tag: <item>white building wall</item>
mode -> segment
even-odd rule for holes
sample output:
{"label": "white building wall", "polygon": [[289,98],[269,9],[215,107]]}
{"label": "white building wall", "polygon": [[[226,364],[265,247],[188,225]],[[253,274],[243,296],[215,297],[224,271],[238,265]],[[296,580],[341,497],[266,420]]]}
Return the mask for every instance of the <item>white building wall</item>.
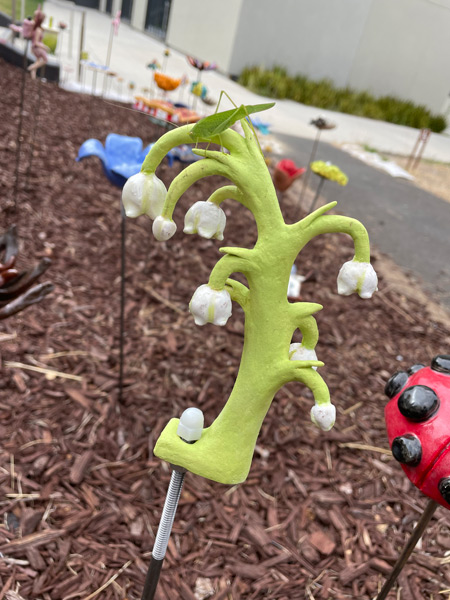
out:
{"label": "white building wall", "polygon": [[290,74],[304,74],[314,79],[329,78],[337,85],[345,85],[363,32],[372,2],[378,0],[244,0],[242,11],[230,65],[230,72],[234,75],[239,74],[245,66],[262,64],[269,68],[275,65],[283,65]]}
{"label": "white building wall", "polygon": [[136,28],[143,31],[145,28],[145,23],[147,8],[147,2],[142,0],[134,0],[132,10],[131,21],[131,25]]}
{"label": "white building wall", "polygon": [[349,84],[358,89],[366,89],[377,95],[393,95],[425,105],[437,113],[445,109],[450,88],[450,0],[375,0],[372,5],[364,34],[362,38],[350,73]]}
{"label": "white building wall", "polygon": [[252,0],[172,0],[168,28],[165,42],[171,47],[201,60],[216,62],[222,72],[229,73],[230,62],[236,33],[240,17],[241,8],[244,3]]}
{"label": "white building wall", "polygon": [[[290,74],[304,74],[313,79],[329,78],[338,86],[349,86],[359,90],[367,90],[376,95],[392,95],[425,105],[435,112],[445,111],[450,87],[450,0],[177,0],[172,0],[166,43],[170,46],[200,59],[217,62],[220,70],[231,75],[238,75],[244,67],[261,64],[268,68],[278,65],[284,66]],[[132,23],[138,27],[137,11]],[[135,0],[136,4],[146,5],[145,0]]]}

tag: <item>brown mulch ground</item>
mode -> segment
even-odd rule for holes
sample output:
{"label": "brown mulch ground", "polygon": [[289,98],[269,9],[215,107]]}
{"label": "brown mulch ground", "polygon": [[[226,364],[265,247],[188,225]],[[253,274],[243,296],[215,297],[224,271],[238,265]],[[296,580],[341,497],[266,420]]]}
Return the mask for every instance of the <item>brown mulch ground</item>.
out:
{"label": "brown mulch ground", "polygon": [[[175,215],[180,230],[168,244],[157,244],[150,235],[150,223],[145,219],[127,222],[126,385],[122,406],[117,401],[120,234],[119,190],[109,185],[96,158],[74,162],[79,146],[88,136],[104,140],[108,132],[140,136],[147,144],[162,133],[142,115],[95,99],[64,93],[51,84],[42,85],[38,134],[28,188],[25,182],[37,86],[27,79],[21,180],[16,218],[11,214],[21,72],[0,61],[0,191],[5,226],[17,221],[22,242],[22,261],[29,264],[45,254],[54,260],[46,278],[54,282],[56,290],[41,303],[2,323],[0,397],[0,504],[3,520],[0,531],[0,600],[139,599],[170,475],[170,468],[152,455],[154,443],[167,420],[192,404],[204,410],[207,425],[215,418],[233,386],[243,341],[243,315],[236,309],[226,328],[196,327],[186,308],[195,287],[205,282],[218,257],[219,243],[181,234],[182,215],[195,200],[207,198],[220,179],[203,180],[187,193]],[[160,599],[270,600],[373,598],[398,555],[426,503],[389,455],[383,419],[384,384],[392,372],[449,350],[450,331],[429,316],[425,306],[380,281],[380,291],[371,301],[336,296],[336,280],[340,265],[353,256],[350,241],[342,236],[323,236],[306,247],[297,263],[300,273],[311,273],[302,290],[304,300],[320,302],[318,355],[327,365],[321,370],[338,408],[338,423],[330,433],[319,432],[309,421],[312,394],[300,384],[290,384],[279,392],[263,425],[248,481],[231,488],[187,474],[158,593]],[[410,600],[446,598],[438,593],[450,588],[450,513],[440,508],[400,579],[401,592],[389,597]],[[252,246],[256,233],[249,214],[229,204],[226,244]],[[164,166],[160,174],[166,185],[181,168]],[[10,366],[11,361],[48,370],[44,373]]]}

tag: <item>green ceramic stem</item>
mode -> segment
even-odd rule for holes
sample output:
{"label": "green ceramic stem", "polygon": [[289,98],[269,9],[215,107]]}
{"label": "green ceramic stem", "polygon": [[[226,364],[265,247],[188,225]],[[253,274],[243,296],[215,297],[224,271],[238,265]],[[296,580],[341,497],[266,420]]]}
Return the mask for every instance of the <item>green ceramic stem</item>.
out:
{"label": "green ceramic stem", "polygon": [[247,287],[239,282],[232,279],[227,279],[226,284],[226,288],[229,293],[232,300],[238,302],[245,312],[248,307],[249,291]]}
{"label": "green ceramic stem", "polygon": [[213,203],[218,206],[224,201],[228,199],[233,199],[239,202],[244,205],[245,200],[242,194],[237,186],[224,186],[214,191],[208,199],[209,202]]}
{"label": "green ceramic stem", "polygon": [[248,278],[248,273],[252,266],[251,261],[243,259],[242,257],[228,255],[219,260],[211,272],[208,284],[213,290],[222,290],[225,286],[230,275],[235,272],[239,272],[243,274]]}
{"label": "green ceramic stem", "polygon": [[322,207],[298,223],[290,226],[291,233],[297,239],[296,246],[297,252],[301,251],[305,245],[315,237],[321,234],[328,233],[345,233],[351,236],[353,240],[355,249],[355,254],[354,261],[370,263],[370,244],[367,231],[363,225],[355,219],[340,215],[325,215],[321,214],[313,219],[308,218],[313,216],[328,207],[328,210],[333,207],[336,203],[331,203],[325,207]]}
{"label": "green ceramic stem", "polygon": [[[193,140],[189,133],[194,125],[190,124],[175,129],[162,136],[154,145],[146,157],[141,168],[141,172],[148,174],[154,173],[159,165],[171,149],[179,145],[186,144],[192,144]],[[218,137],[208,140],[200,140],[201,142],[221,144],[230,151],[239,152],[244,149],[244,145],[242,136],[232,130],[228,130],[220,135],[220,141]]]}
{"label": "green ceramic stem", "polygon": [[297,326],[300,330],[302,334],[302,345],[307,349],[314,349],[318,341],[319,335],[317,323],[314,317],[310,316],[302,319],[298,322]]}
{"label": "green ceramic stem", "polygon": [[[236,157],[221,153],[203,151],[205,158],[186,168],[181,174],[176,177],[169,188],[162,213],[163,217],[171,219],[177,202],[181,196],[191,184],[203,177],[218,174],[226,177],[236,184],[240,192],[235,198],[253,213],[258,231],[258,237],[269,231],[273,234],[280,233],[285,225],[278,202],[274,202],[272,197],[275,193],[270,175],[267,168],[261,173],[261,177],[250,186],[246,180],[248,176],[248,156],[240,156]],[[232,185],[227,188],[232,189]]]}
{"label": "green ceramic stem", "polygon": [[[253,132],[245,121],[241,121],[245,137],[230,130],[220,133],[220,142],[229,150],[230,154],[197,148],[196,153],[205,157],[177,176],[170,186],[162,215],[171,219],[177,200],[192,183],[205,176],[213,174],[224,175],[236,185],[222,187],[210,196],[210,200],[218,205],[227,198],[235,199],[251,210],[256,220],[258,236],[254,249],[221,248],[225,256],[214,266],[209,279],[209,286],[216,291],[226,289],[245,311],[244,343],[238,375],[230,396],[215,420],[194,445],[187,446],[176,434],[179,419],[172,419],[162,433],[155,446],[155,454],[164,460],[216,481],[232,484],[244,481],[248,473],[257,437],[264,418],[277,391],[288,381],[300,381],[310,388],[317,404],[326,405],[330,402],[328,387],[313,366],[323,366],[322,362],[290,360],[289,351],[293,333],[298,328],[302,332],[304,348],[314,349],[318,339],[317,323],[312,315],[323,307],[313,303],[288,303],[287,290],[291,268],[300,250],[314,237],[322,233],[343,232],[351,235],[355,245],[355,261],[370,262],[367,231],[358,221],[342,216],[325,214],[335,203],[320,208],[295,225],[287,225],[283,219],[271,177]],[[167,133],[154,145],[141,168],[146,173],[153,172],[167,152],[175,145],[193,142],[189,135],[190,125]],[[248,288],[230,277],[234,273],[242,273],[247,278]]]}
{"label": "green ceramic stem", "polygon": [[197,181],[207,176],[218,175],[227,176],[226,170],[217,162],[210,159],[204,159],[193,164],[184,169],[180,174],[176,176],[169,187],[168,191],[162,212],[162,216],[167,219],[172,219],[173,212],[180,197],[187,189]]}

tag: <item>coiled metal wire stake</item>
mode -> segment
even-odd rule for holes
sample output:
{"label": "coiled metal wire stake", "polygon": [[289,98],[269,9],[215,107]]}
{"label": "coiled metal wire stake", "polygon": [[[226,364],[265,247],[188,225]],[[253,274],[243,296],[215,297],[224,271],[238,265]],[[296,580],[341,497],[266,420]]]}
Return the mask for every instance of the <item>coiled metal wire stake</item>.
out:
{"label": "coiled metal wire stake", "polygon": [[[186,470],[179,467],[174,467],[172,473],[152,553],[152,557],[147,574],[143,592],[141,600],[153,600],[156,591],[172,528],[177,508],[183,485]],[[187,443],[193,443],[200,439],[202,433],[204,420],[202,411],[193,407],[185,410],[181,416],[177,432],[181,439]]]}

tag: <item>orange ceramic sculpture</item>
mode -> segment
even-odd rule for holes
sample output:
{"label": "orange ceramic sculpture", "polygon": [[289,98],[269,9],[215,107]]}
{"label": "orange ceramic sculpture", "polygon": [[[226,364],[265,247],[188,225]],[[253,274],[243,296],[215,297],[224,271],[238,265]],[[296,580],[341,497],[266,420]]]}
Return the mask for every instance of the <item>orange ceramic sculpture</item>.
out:
{"label": "orange ceramic sculpture", "polygon": [[172,91],[178,88],[181,83],[181,79],[176,79],[162,73],[156,72],[154,74],[154,79],[156,83],[159,88],[165,91]]}

